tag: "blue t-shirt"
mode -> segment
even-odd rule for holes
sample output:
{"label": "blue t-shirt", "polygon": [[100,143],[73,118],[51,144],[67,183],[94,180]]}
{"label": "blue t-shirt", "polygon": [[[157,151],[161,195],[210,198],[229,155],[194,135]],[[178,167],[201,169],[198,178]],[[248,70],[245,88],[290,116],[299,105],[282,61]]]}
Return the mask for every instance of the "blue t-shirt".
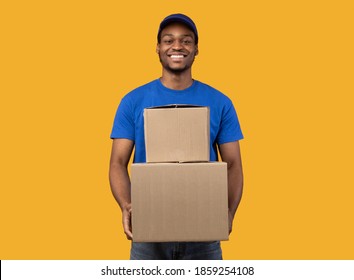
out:
{"label": "blue t-shirt", "polygon": [[210,108],[210,161],[217,161],[217,145],[238,140],[243,139],[243,135],[241,130],[236,112],[230,99],[219,91],[205,84],[195,80],[191,86],[183,90],[175,90],[167,88],[161,83],[160,79],[157,79],[132,91],[123,97],[116,113],[111,134],[111,139],[120,138],[131,139],[135,145],[134,163],[146,162],[144,134],[144,123],[143,112],[145,108],[159,106],[174,104],[188,104],[193,105],[206,106]]}

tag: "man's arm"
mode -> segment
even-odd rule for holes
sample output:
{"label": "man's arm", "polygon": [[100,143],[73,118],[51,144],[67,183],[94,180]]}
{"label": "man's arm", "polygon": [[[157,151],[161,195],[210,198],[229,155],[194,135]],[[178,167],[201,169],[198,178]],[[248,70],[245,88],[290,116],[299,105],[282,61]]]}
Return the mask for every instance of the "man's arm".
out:
{"label": "man's arm", "polygon": [[126,139],[114,139],[113,141],[110,161],[110,165],[109,176],[111,189],[114,197],[118,203],[122,211],[122,219],[124,231],[128,239],[131,240],[132,239],[131,216],[131,200],[130,181],[127,168],[132,152],[134,146],[134,142],[130,140]]}
{"label": "man's arm", "polygon": [[241,158],[239,142],[235,141],[236,142],[231,142],[219,145],[219,149],[222,160],[227,163],[228,177],[228,197],[229,219],[229,234],[232,230],[232,224],[234,217],[242,196],[243,186],[243,175]]}

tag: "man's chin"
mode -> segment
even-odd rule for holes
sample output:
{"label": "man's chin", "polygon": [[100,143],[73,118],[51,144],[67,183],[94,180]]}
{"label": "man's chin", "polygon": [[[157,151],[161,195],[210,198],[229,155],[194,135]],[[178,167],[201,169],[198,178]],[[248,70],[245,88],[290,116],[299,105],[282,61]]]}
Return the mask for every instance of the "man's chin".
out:
{"label": "man's chin", "polygon": [[172,73],[173,73],[177,74],[182,73],[188,70],[191,67],[186,66],[174,67],[172,67],[168,65],[169,66],[165,67],[165,69]]}

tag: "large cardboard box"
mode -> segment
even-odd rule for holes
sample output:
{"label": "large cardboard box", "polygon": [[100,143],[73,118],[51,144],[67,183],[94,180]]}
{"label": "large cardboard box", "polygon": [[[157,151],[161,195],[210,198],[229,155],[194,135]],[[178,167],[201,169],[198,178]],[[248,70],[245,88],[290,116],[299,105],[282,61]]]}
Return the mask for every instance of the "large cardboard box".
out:
{"label": "large cardboard box", "polygon": [[144,110],[144,128],[145,136],[146,162],[206,162],[210,160],[210,129],[209,108],[189,105],[170,105],[167,106],[148,108]]}
{"label": "large cardboard box", "polygon": [[202,241],[228,240],[228,217],[227,164],[222,162],[210,162],[208,163],[160,163],[132,164],[131,169],[132,213],[132,224],[133,240],[137,242]]}

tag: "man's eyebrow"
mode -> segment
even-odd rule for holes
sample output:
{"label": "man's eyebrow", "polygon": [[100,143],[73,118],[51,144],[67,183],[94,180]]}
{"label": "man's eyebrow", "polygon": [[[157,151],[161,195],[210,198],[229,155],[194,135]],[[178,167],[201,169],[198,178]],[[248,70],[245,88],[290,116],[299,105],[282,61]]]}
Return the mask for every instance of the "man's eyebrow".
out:
{"label": "man's eyebrow", "polygon": [[[189,37],[193,38],[194,37],[190,34],[184,34],[179,36],[180,37]],[[161,37],[169,36],[174,37],[174,35],[172,34],[165,34]]]}

